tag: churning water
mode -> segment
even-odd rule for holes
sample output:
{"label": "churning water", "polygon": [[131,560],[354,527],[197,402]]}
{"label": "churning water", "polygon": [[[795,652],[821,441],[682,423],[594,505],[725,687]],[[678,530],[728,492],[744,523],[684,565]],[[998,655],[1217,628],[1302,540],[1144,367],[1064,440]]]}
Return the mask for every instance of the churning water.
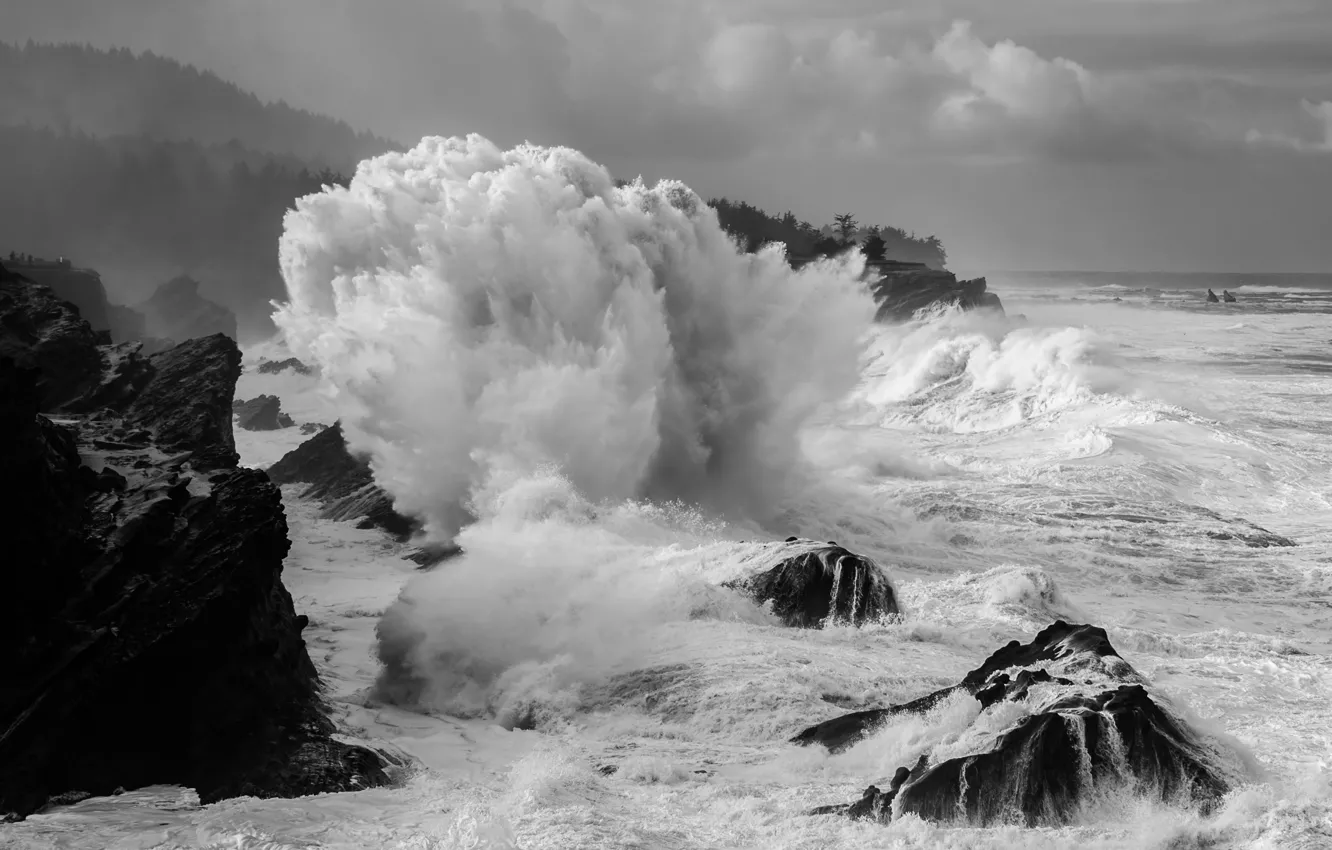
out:
{"label": "churning water", "polygon": [[[289,801],[231,800],[201,809],[181,789],[149,789],[60,809],[0,833],[29,847],[644,848],[1314,848],[1331,846],[1332,663],[1332,281],[1317,277],[991,276],[1011,318],[942,310],[900,326],[871,327],[851,269],[830,265],[795,275],[773,257],[737,257],[687,188],[612,187],[604,173],[572,152],[498,151],[477,139],[428,143],[410,154],[363,165],[353,186],[307,202],[289,221],[283,256],[293,302],[277,317],[295,351],[320,365],[322,378],[246,375],[244,382],[280,381],[284,405],[341,417],[390,490],[468,553],[422,575],[375,535],[324,521],[288,493],[295,546],[284,577],[312,621],[307,638],[348,731],[417,759],[401,787]],[[1033,709],[1025,700],[985,711],[965,694],[895,723],[837,756],[784,743],[797,730],[845,712],[907,700],[952,683],[1008,639],[1026,639],[1056,618],[1104,625],[1118,651],[1195,726],[1244,755],[1252,778],[1210,816],[1107,791],[1064,828],[975,827],[903,817],[886,826],[802,814],[813,806],[850,801],[929,750],[966,755],[969,742]],[[790,534],[831,541],[876,558],[892,576],[905,617],[860,629],[788,630],[719,584],[755,569],[770,542]],[[1206,304],[1206,287],[1232,290],[1236,303]]]}

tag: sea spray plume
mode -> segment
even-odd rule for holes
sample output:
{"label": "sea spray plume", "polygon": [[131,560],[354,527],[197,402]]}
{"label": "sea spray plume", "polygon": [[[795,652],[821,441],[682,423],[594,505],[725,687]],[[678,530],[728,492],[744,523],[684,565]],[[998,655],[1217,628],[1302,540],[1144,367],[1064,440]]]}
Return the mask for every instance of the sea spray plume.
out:
{"label": "sea spray plume", "polygon": [[377,481],[439,541],[456,538],[467,554],[411,582],[379,623],[380,694],[395,701],[462,713],[489,712],[520,726],[569,701],[580,683],[645,647],[655,623],[686,618],[699,606],[699,564],[728,554],[712,531],[668,528],[638,502],[682,501],[721,515],[763,521],[803,478],[798,432],[812,413],[852,389],[875,307],[854,262],[822,262],[793,272],[778,249],[742,255],[719,226],[713,211],[680,182],[616,187],[607,172],[572,149],[525,146],[504,152],[477,135],[462,139],[428,138],[412,150],[363,162],[349,186],[304,198],[288,216],[279,252],[291,300],[274,315],[297,357],[317,366],[334,396],[351,448],[369,453]]}
{"label": "sea spray plume", "polygon": [[575,150],[525,145],[505,152],[480,136],[426,138],[415,149],[363,161],[348,188],[334,187],[300,200],[287,216],[279,254],[290,298],[274,315],[297,356],[318,364],[335,395],[351,448],[369,452],[377,480],[394,496],[398,510],[421,516],[431,539],[450,539],[471,515],[486,517],[499,493],[538,467],[553,463],[592,504],[629,498],[682,499],[725,513],[761,519],[775,508],[800,458],[796,434],[811,412],[854,387],[862,335],[875,310],[851,260],[790,270],[779,250],[740,254],[697,195],[677,181],[617,188],[607,172]]}

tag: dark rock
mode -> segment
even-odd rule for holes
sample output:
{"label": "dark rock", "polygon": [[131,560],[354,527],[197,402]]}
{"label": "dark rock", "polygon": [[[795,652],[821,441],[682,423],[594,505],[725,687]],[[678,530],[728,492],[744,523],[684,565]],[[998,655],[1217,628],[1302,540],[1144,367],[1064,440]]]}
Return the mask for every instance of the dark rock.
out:
{"label": "dark rock", "polygon": [[265,361],[259,364],[258,371],[262,374],[276,374],[289,369],[301,375],[310,375],[314,371],[297,358],[293,357],[280,361]]}
{"label": "dark rock", "polygon": [[323,505],[322,516],[336,520],[362,519],[358,527],[382,529],[400,540],[409,539],[419,528],[418,523],[394,511],[391,497],[375,483],[368,460],[355,456],[348,450],[339,421],[289,452],[266,470],[271,479],[279,485],[301,483],[310,485],[300,494],[304,498],[318,499]]}
{"label": "dark rock", "polygon": [[147,331],[153,335],[178,340],[186,340],[218,334],[224,334],[234,339],[238,338],[236,315],[226,308],[202,297],[198,292],[199,282],[182,274],[161,286],[150,298],[138,305],[136,309],[144,315]]}
{"label": "dark rock", "polygon": [[1207,289],[1206,301],[1210,303],[1219,303],[1219,300],[1215,293],[1210,289]]}
{"label": "dark rock", "polygon": [[101,358],[95,333],[73,305],[57,297],[50,288],[34,283],[23,276],[11,273],[0,264],[0,357],[11,357],[21,366],[38,369],[39,410],[57,411],[74,402],[97,386],[100,380]]}
{"label": "dark rock", "polygon": [[753,576],[724,585],[747,593],[762,604],[770,604],[772,612],[788,626],[804,628],[820,628],[829,621],[857,625],[899,613],[894,590],[886,573],[872,560],[855,554],[833,543],[824,544],[789,538],[783,543],[774,545],[764,559],[777,562]]}
{"label": "dark rock", "polygon": [[956,305],[964,309],[991,309],[1003,314],[1003,307],[997,295],[987,292],[987,282],[983,277],[959,282],[953,273],[940,269],[933,269],[921,264],[884,261],[867,265],[866,274],[870,279],[871,290],[879,307],[876,318],[880,322],[895,322],[908,321],[919,311],[937,304]]}
{"label": "dark rock", "polygon": [[294,426],[294,421],[286,414],[281,412],[281,403],[279,397],[272,395],[262,395],[245,402],[233,403],[233,409],[237,417],[237,424],[242,428],[255,431],[276,430]]}
{"label": "dark rock", "polygon": [[233,339],[221,334],[193,339],[146,359],[153,375],[125,412],[125,424],[151,431],[158,446],[172,452],[191,451],[190,462],[198,468],[229,467],[237,463],[230,408],[236,382],[241,372],[241,353]]}
{"label": "dark rock", "polygon": [[[843,807],[823,806],[815,813],[836,813],[888,822],[896,810],[936,821],[961,821],[978,826],[1017,821],[1031,827],[1071,823],[1085,804],[1108,791],[1125,790],[1166,803],[1191,805],[1206,811],[1215,806],[1234,784],[1220,756],[1200,736],[1148,693],[1135,670],[1115,652],[1102,629],[1057,622],[1026,645],[1013,641],[965,677],[962,684],[931,696],[962,691],[973,693],[986,709],[1000,701],[1027,700],[1033,710],[976,745],[971,754],[935,760],[928,752],[911,768],[899,767],[888,793],[870,785],[861,800]],[[1039,683],[1049,687],[1038,695],[1030,690]],[[1081,680],[1054,675],[1052,670]]]}
{"label": "dark rock", "polygon": [[1040,632],[1026,645],[1014,640],[994,653],[979,667],[969,672],[960,684],[942,689],[903,704],[851,713],[809,727],[790,740],[794,743],[823,745],[835,753],[848,749],[894,715],[909,713],[923,713],[962,689],[974,696],[985,692],[986,707],[1001,699],[1023,699],[1033,683],[1051,680],[1049,671],[1045,670],[1017,674],[1019,681],[1010,679],[1005,671],[1011,668],[1053,663],[1070,672],[1093,670],[1137,682],[1137,675],[1112,647],[1104,630],[1090,625],[1073,625],[1058,621]]}
{"label": "dark rock", "polygon": [[417,564],[420,569],[427,570],[445,561],[462,554],[463,550],[458,545],[446,545],[444,546],[427,546],[406,555],[405,559]]}
{"label": "dark rock", "polygon": [[74,268],[70,265],[52,262],[24,266],[22,273],[27,279],[51,289],[57,297],[72,304],[83,319],[88,322],[94,331],[111,330],[107,293],[99,274],[95,270]]}
{"label": "dark rock", "polygon": [[[124,357],[144,386],[128,380],[115,404],[78,419],[77,430],[38,415],[55,387],[80,383],[67,369],[94,361],[32,352],[60,334],[86,344],[92,329],[66,309],[51,308],[50,290],[12,277],[3,281],[8,304],[35,304],[39,311],[25,317],[12,308],[0,333],[0,347],[55,369],[55,380],[6,356],[0,359],[0,513],[7,519],[6,546],[23,554],[23,568],[6,571],[5,599],[10,608],[0,620],[0,652],[8,670],[0,683],[0,810],[11,821],[71,792],[100,795],[151,784],[180,784],[195,788],[205,802],[238,795],[285,796],[358,788],[386,782],[380,758],[371,751],[337,741],[290,597],[279,579],[289,543],[280,493],[261,471],[236,468],[228,407],[239,371],[239,351],[222,335],[193,341],[151,358]],[[79,457],[99,442],[117,447],[103,452],[106,468],[95,474]],[[85,385],[105,386],[99,356]]]}
{"label": "dark rock", "polygon": [[304,435],[309,435],[317,433],[330,427],[321,423],[303,423],[300,427],[300,432]]}

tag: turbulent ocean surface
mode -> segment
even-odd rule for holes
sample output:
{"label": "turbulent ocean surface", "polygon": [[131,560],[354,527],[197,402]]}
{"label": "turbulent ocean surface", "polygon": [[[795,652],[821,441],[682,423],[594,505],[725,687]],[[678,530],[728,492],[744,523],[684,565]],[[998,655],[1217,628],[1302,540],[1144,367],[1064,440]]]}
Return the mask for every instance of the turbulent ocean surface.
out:
{"label": "turbulent ocean surface", "polygon": [[[614,480],[588,477],[613,496],[590,498],[556,465],[525,466],[510,444],[549,445],[469,409],[441,429],[475,414],[493,430],[471,438],[472,458],[498,458],[470,507],[482,520],[461,530],[466,556],[421,574],[382,534],[324,520],[293,489],[285,493],[294,544],[283,578],[311,623],[305,635],[345,731],[406,762],[399,787],[294,800],[232,800],[201,808],[188,790],[155,787],[51,810],[0,832],[0,843],[33,848],[653,848],[1272,848],[1307,850],[1332,846],[1332,662],[1332,277],[991,274],[1010,317],[942,310],[904,325],[872,328],[856,341],[860,376],[794,418],[789,462],[800,467],[760,522],[684,499],[614,498]],[[976,828],[903,817],[886,826],[803,814],[813,806],[850,801],[926,751],[988,722],[972,698],[949,699],[924,717],[903,717],[840,756],[785,743],[799,729],[848,711],[904,701],[953,683],[1009,639],[1026,640],[1056,618],[1104,625],[1118,651],[1197,726],[1246,755],[1254,777],[1210,817],[1121,796],[1092,801],[1068,828]],[[905,611],[901,620],[857,629],[789,630],[718,583],[744,573],[758,543],[793,534],[834,541],[878,559],[893,578]],[[378,384],[357,385],[344,374],[340,396],[329,391],[337,341],[310,332],[298,351],[321,359],[325,376],[258,375],[257,358],[287,355],[272,345],[249,350],[238,396],[275,392],[298,421],[325,421],[384,404]],[[555,437],[610,461],[625,455],[626,422],[587,408],[560,408]],[[377,624],[396,648],[403,641],[428,686],[398,706],[375,698]],[[268,465],[301,440],[294,430],[236,435],[244,463]],[[420,451],[385,475],[404,493],[451,473]],[[390,382],[393,356],[355,347],[348,356]],[[536,383],[508,408],[518,422],[544,396]],[[394,439],[395,423],[366,421],[366,441]],[[429,405],[430,376],[411,370],[409,388]],[[1234,292],[1237,303],[1206,304],[1207,287]],[[381,332],[369,312],[356,314],[362,339]],[[410,289],[396,289],[395,310],[423,303]],[[580,403],[595,402],[600,385],[579,390]]]}

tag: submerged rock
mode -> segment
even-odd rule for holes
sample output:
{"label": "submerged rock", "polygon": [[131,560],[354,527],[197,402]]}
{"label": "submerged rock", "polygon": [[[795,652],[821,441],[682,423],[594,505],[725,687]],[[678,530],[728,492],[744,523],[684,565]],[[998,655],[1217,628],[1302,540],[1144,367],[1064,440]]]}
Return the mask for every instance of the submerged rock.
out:
{"label": "submerged rock", "polygon": [[879,306],[875,319],[880,322],[909,321],[918,311],[937,305],[955,305],[963,309],[991,309],[1003,314],[1003,308],[998,296],[987,291],[987,282],[983,277],[959,282],[953,273],[945,270],[929,268],[923,264],[882,261],[868,265],[866,273],[870,278],[871,291]]}
{"label": "submerged rock", "polygon": [[900,767],[887,793],[871,785],[858,803],[818,808],[814,813],[837,813],[885,822],[905,812],[940,821],[960,820],[973,825],[1018,822],[1029,826],[1066,824],[1099,793],[1123,790],[1169,803],[1211,808],[1231,789],[1242,770],[1147,691],[1137,673],[1112,647],[1103,629],[1058,621],[1026,644],[1014,641],[992,655],[958,685],[879,712],[859,712],[808,729],[792,740],[843,749],[896,713],[924,711],[956,692],[971,693],[986,710],[1000,703],[1026,702],[1030,709],[1004,728],[973,734],[974,742],[959,754],[955,743],[940,758],[926,752],[913,767]]}
{"label": "submerged rock", "polygon": [[267,470],[269,477],[279,485],[301,483],[309,485],[301,494],[303,498],[317,499],[324,505],[322,516],[336,520],[362,519],[358,526],[380,528],[402,541],[410,538],[418,529],[418,523],[394,511],[392,497],[375,483],[368,460],[353,455],[348,449],[339,421],[318,433],[285,455]]}
{"label": "submerged rock", "polygon": [[[5,483],[5,515],[14,523],[5,544],[24,553],[22,568],[7,571],[5,596],[11,607],[0,623],[0,649],[8,668],[0,689],[0,810],[21,817],[68,792],[102,795],[155,783],[193,786],[205,803],[232,796],[290,796],[371,786],[387,781],[378,755],[336,739],[290,596],[281,583],[282,562],[290,546],[280,493],[261,471],[237,468],[231,438],[229,405],[240,360],[234,341],[217,335],[144,359],[134,346],[116,346],[117,358],[91,350],[91,361],[116,366],[116,377],[40,373],[0,356],[0,477]],[[64,425],[43,417],[44,386],[80,384],[117,388],[105,406]],[[39,340],[48,338],[67,318],[57,313],[50,328],[37,319]],[[49,370],[90,360],[85,356],[42,361]],[[7,352],[23,347],[7,325],[0,333]]]}
{"label": "submerged rock", "polygon": [[822,544],[812,541],[790,538],[765,558],[775,558],[776,563],[752,576],[724,585],[744,592],[766,606],[788,626],[803,628],[819,628],[828,623],[861,624],[899,613],[892,583],[880,566],[870,559],[853,553],[833,543]]}
{"label": "submerged rock", "polygon": [[281,403],[279,397],[272,395],[261,395],[248,401],[234,403],[232,407],[237,417],[237,423],[241,428],[254,431],[277,430],[295,426],[291,417],[281,411]]}
{"label": "submerged rock", "polygon": [[160,286],[150,298],[138,305],[136,309],[144,315],[147,331],[155,337],[163,337],[174,340],[186,340],[220,333],[237,339],[237,318],[230,310],[201,296],[198,291],[200,283],[189,276],[181,275]]}

